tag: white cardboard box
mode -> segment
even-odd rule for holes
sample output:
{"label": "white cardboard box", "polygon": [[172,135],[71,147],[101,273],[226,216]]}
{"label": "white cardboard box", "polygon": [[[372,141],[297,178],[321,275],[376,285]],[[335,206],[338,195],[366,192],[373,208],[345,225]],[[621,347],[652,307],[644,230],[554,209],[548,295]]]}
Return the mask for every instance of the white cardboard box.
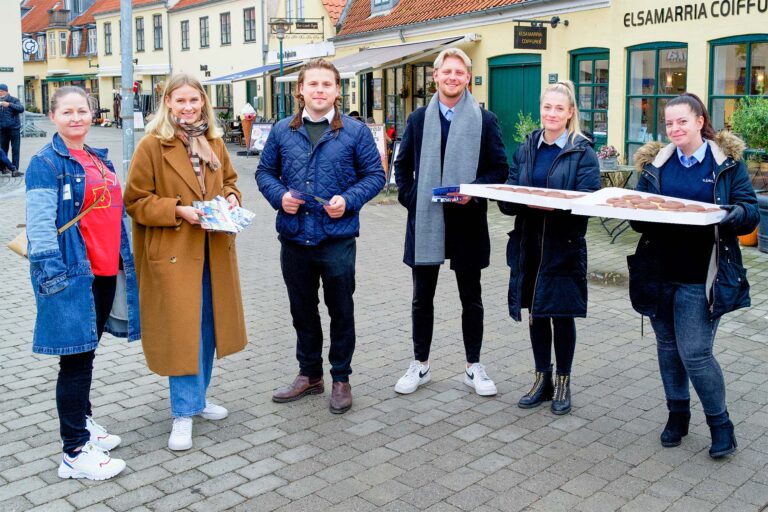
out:
{"label": "white cardboard box", "polygon": [[647,210],[613,207],[606,204],[608,198],[632,194],[644,197],[661,197],[665,199],[678,201],[687,204],[695,204],[708,208],[715,208],[719,205],[714,204],[659,195],[618,188],[605,188],[571,201],[570,206],[573,214],[631,220],[690,225],[709,225],[717,223],[727,214],[723,209],[716,212],[676,212],[672,210]]}
{"label": "white cardboard box", "polygon": [[473,184],[462,184],[460,187],[460,193],[466,195],[477,197],[482,197],[495,200],[543,207],[570,211],[573,199],[547,197],[533,194],[518,193],[503,189],[503,187],[523,188],[531,190],[539,190],[549,192],[561,192],[573,196],[585,196],[586,193],[575,191],[540,188],[498,184],[487,185]]}

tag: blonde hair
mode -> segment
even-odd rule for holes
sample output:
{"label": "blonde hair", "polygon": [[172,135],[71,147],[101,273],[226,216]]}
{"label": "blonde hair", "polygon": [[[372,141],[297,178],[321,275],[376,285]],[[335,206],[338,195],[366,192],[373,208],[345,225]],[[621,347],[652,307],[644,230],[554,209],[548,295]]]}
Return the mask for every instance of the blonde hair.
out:
{"label": "blonde hair", "polygon": [[169,142],[176,137],[177,124],[165,100],[170,97],[175,90],[186,85],[194,88],[200,93],[203,103],[201,110],[201,119],[209,125],[206,137],[220,138],[223,132],[217,125],[212,105],[200,81],[191,75],[181,73],[173,75],[168,81],[153,118],[146,126],[145,133]]}
{"label": "blonde hair", "polygon": [[444,49],[440,52],[434,62],[433,67],[438,70],[443,64],[445,58],[449,57],[453,57],[461,59],[467,68],[470,73],[472,69],[472,64],[470,59],[465,52],[458,48],[452,47]]}
{"label": "blonde hair", "polygon": [[569,136],[569,140],[573,143],[577,135],[587,140],[589,140],[583,133],[580,127],[580,116],[575,93],[575,87],[572,81],[568,80],[564,80],[547,86],[540,95],[540,104],[548,93],[558,93],[565,96],[568,100],[570,106],[573,110],[573,115],[567,122],[566,126]]}

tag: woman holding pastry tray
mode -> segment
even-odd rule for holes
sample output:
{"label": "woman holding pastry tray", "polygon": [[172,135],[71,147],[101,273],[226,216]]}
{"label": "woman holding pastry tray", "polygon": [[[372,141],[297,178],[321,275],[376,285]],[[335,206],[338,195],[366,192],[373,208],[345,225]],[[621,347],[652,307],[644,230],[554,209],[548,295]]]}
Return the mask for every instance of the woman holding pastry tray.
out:
{"label": "woman holding pastry tray", "polygon": [[715,133],[704,105],[696,95],[687,93],[668,101],[665,108],[666,133],[672,143],[667,145],[657,142],[648,143],[635,153],[634,160],[640,174],[637,191],[719,204],[727,213],[717,225],[700,226],[639,222],[631,222],[632,227],[642,235],[635,254],[628,258],[630,277],[630,296],[634,309],[650,318],[656,336],[659,365],[669,413],[668,420],[659,439],[664,447],[678,446],[688,431],[691,416],[689,386],[691,381],[701,402],[712,437],[709,455],[715,459],[734,453],[737,445],[733,426],[726,407],[724,378],[720,367],[713,354],[714,339],[720,317],[725,313],[750,305],[749,288],[736,236],[750,233],[759,222],[756,197],[741,156],[745,144],[729,132]]}
{"label": "woman holding pastry tray", "polygon": [[[510,316],[520,322],[522,308],[529,309],[529,328],[535,365],[535,379],[531,389],[517,402],[520,408],[533,408],[550,399],[552,413],[560,415],[571,411],[570,376],[576,341],[575,317],[585,317],[587,306],[587,252],[585,238],[588,217],[574,215],[562,210],[548,210],[514,203],[498,202],[502,213],[515,216],[515,226],[507,245],[507,262],[510,268],[508,303]],[[507,184],[575,191],[591,192],[600,188],[599,162],[589,140],[582,133],[579,126],[579,114],[572,82],[568,81],[549,85],[540,96],[540,115],[543,128],[533,131],[517,149],[509,173]],[[551,355],[553,341],[556,355],[556,378],[553,384]]]}
{"label": "woman holding pastry tray", "polygon": [[139,287],[143,349],[150,371],[169,376],[171,414],[174,419],[168,445],[171,450],[185,450],[192,447],[193,416],[219,421],[228,415],[228,410],[205,400],[211,376],[214,353],[220,358],[241,350],[247,345],[234,236],[225,232],[202,229],[200,223],[201,210],[194,207],[193,202],[214,200],[218,195],[224,197],[232,209],[240,204],[240,193],[236,185],[237,176],[217,127],[209,99],[199,81],[189,75],[179,74],[169,80],[154,119],[146,126],[146,136],[139,142],[131,163],[125,195],[126,208],[133,221],[133,238]]}

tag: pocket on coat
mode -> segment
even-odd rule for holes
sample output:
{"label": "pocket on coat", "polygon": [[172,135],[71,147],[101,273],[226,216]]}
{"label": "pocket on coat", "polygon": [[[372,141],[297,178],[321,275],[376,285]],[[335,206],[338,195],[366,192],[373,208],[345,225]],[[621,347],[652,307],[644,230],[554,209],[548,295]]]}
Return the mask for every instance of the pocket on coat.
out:
{"label": "pocket on coat", "polygon": [[649,262],[647,258],[634,254],[627,257],[627,263],[629,275],[629,295],[631,303],[634,309],[641,314],[648,316],[655,316],[660,294],[660,286],[659,277],[653,264]]}

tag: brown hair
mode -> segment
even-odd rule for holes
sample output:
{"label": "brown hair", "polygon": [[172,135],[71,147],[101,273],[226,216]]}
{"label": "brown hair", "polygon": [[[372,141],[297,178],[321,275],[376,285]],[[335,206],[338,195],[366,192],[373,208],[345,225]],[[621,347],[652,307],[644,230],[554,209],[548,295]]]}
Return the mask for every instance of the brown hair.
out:
{"label": "brown hair", "polygon": [[[300,128],[302,124],[302,116],[305,105],[305,101],[299,87],[304,82],[306,71],[313,69],[323,69],[331,71],[335,77],[335,82],[337,86],[341,87],[341,78],[338,69],[330,62],[321,58],[322,59],[313,59],[308,62],[300,69],[297,82],[297,88],[295,93],[295,97],[297,101],[297,111],[290,124],[291,129],[296,130]],[[337,130],[342,128],[341,114],[340,113],[341,97],[339,94],[334,102],[335,112],[333,119],[330,126],[331,130]]]}
{"label": "brown hair", "polygon": [[687,105],[697,117],[703,117],[704,122],[701,131],[701,135],[703,138],[711,140],[715,138],[716,132],[712,125],[710,117],[707,110],[702,101],[698,96],[692,93],[686,92],[678,96],[667,102],[665,109],[677,105]]}
{"label": "brown hair", "polygon": [[89,111],[91,110],[90,103],[88,100],[88,96],[84,89],[76,86],[64,86],[56,89],[51,97],[49,113],[53,115],[58,107],[59,101],[62,97],[72,94],[78,95],[84,98],[88,107]]}

